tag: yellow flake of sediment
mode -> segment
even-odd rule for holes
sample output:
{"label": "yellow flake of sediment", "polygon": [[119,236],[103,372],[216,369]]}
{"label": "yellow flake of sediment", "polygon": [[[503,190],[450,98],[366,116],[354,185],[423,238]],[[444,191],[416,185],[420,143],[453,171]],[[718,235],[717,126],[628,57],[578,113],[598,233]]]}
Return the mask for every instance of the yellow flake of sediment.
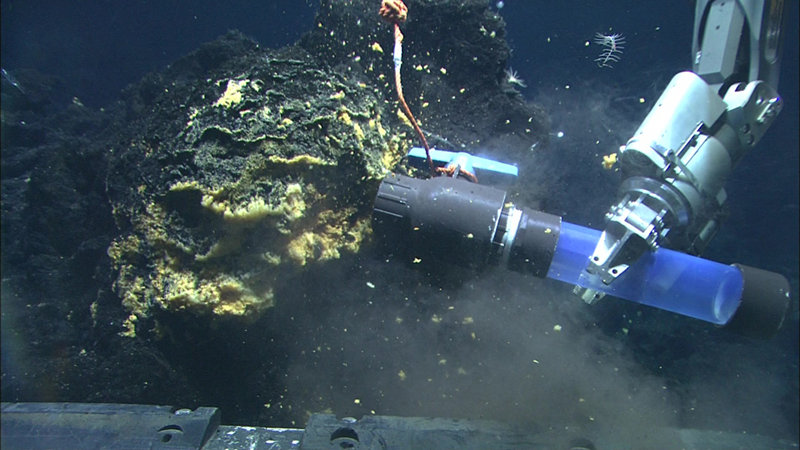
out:
{"label": "yellow flake of sediment", "polygon": [[616,164],[617,160],[617,153],[613,153],[609,155],[604,155],[602,158],[602,165],[604,169],[609,170]]}
{"label": "yellow flake of sediment", "polygon": [[118,266],[119,274],[114,283],[114,289],[121,294],[121,302],[125,309],[141,316],[145,316],[149,307],[147,300],[147,288],[142,277],[134,275],[135,271],[132,266],[126,264]]}
{"label": "yellow flake of sediment", "polygon": [[269,156],[268,161],[273,164],[294,165],[315,165],[326,166],[333,165],[333,163],[327,162],[317,157],[312,156],[310,155],[304,154],[295,156],[289,159],[274,155]]}
{"label": "yellow flake of sediment", "polygon": [[267,107],[265,104],[265,106],[261,108],[255,113],[257,117],[258,120],[265,121],[269,120],[271,115],[271,110],[268,105]]}
{"label": "yellow flake of sediment", "polygon": [[216,212],[221,212],[225,220],[235,223],[255,223],[267,217],[283,215],[291,222],[303,216],[306,208],[302,187],[296,183],[288,184],[283,199],[275,206],[270,205],[265,199],[260,197],[254,198],[243,204],[233,207],[224,202],[215,201],[214,197],[206,194],[203,198],[202,205]]}
{"label": "yellow flake of sediment", "polygon": [[288,184],[287,186],[286,192],[282,203],[281,204],[282,211],[290,221],[298,219],[303,216],[307,206],[303,196],[303,189],[301,185],[296,183]]}
{"label": "yellow flake of sediment", "polygon": [[405,114],[401,109],[397,109],[397,115],[400,120],[406,125],[412,128],[413,128],[413,126],[408,118]]}
{"label": "yellow flake of sediment", "polygon": [[384,169],[393,169],[398,162],[402,159],[405,154],[400,143],[400,138],[394,136],[388,143],[384,144],[384,150],[381,156],[381,161]]}
{"label": "yellow flake of sediment", "polygon": [[161,295],[168,307],[185,307],[191,305],[196,305],[202,303],[196,274],[186,271],[175,270],[164,264],[160,264],[156,271],[156,276],[153,282],[154,287]]}
{"label": "yellow flake of sediment", "polygon": [[374,51],[382,54],[383,53],[383,49],[382,48],[378,42],[375,42],[371,45],[371,49]]}
{"label": "yellow flake of sediment", "polygon": [[277,211],[273,208],[262,198],[258,197],[251,200],[244,204],[231,208],[231,206],[227,206],[223,212],[223,217],[227,220],[233,222],[245,223],[250,222],[255,222],[267,216],[273,215],[277,215]]}
{"label": "yellow flake of sediment", "polygon": [[138,319],[136,315],[132,314],[123,322],[123,327],[125,327],[125,331],[119,332],[118,335],[131,338],[136,337],[136,322]]}
{"label": "yellow flake of sediment", "polygon": [[130,235],[120,240],[114,240],[108,248],[107,250],[107,254],[110,258],[113,264],[117,267],[121,265],[123,260],[129,257],[129,256],[138,254],[140,250],[141,240],[137,235]]}
{"label": "yellow flake of sediment", "polygon": [[195,190],[202,190],[201,185],[195,180],[190,181],[180,181],[175,183],[168,188],[170,192],[180,191]]}
{"label": "yellow flake of sediment", "polygon": [[195,254],[195,261],[203,262],[233,254],[242,252],[242,243],[245,237],[242,232],[226,234],[212,245],[205,254]]}
{"label": "yellow flake of sediment", "polygon": [[349,126],[352,125],[352,120],[347,110],[343,109],[339,111],[337,115],[337,119]]}
{"label": "yellow flake of sediment", "polygon": [[201,206],[212,211],[213,212],[219,214],[223,214],[228,208],[227,202],[222,201],[218,201],[213,194],[204,194],[201,200]]}
{"label": "yellow flake of sediment", "polygon": [[137,215],[133,218],[134,224],[134,228],[143,234],[144,240],[155,247],[172,247],[188,254],[192,253],[191,249],[181,242],[177,242],[169,235],[167,223],[167,215],[163,206],[155,202],[149,202],[146,206],[144,212]]}
{"label": "yellow flake of sediment", "polygon": [[215,293],[219,303],[214,306],[214,313],[218,315],[246,315],[250,309],[259,310],[273,305],[273,297],[271,291],[260,297],[254,294],[251,289],[246,286],[239,280],[231,278],[227,278],[220,282],[214,281]]}
{"label": "yellow flake of sediment", "polygon": [[365,134],[363,130],[359,124],[353,121],[348,111],[344,108],[337,113],[337,119],[349,126],[353,127],[354,133],[361,146],[361,142],[365,139]]}
{"label": "yellow flake of sediment", "polygon": [[268,251],[261,255],[263,260],[268,264],[274,266],[278,266],[281,262],[281,256]]}
{"label": "yellow flake of sediment", "polygon": [[368,123],[368,124],[371,130],[372,129],[377,130],[378,133],[381,138],[385,137],[387,133],[385,129],[383,127],[380,121],[380,114],[378,114],[375,119],[370,119]]}
{"label": "yellow flake of sediment", "polygon": [[158,269],[156,277],[153,281],[154,288],[159,292],[164,307],[175,310],[198,307],[210,307],[215,315],[245,315],[273,306],[273,301],[272,291],[268,289],[261,295],[257,295],[239,279],[223,274],[208,278],[199,279],[197,274],[186,271],[176,271],[165,265],[161,265]]}
{"label": "yellow flake of sediment", "polygon": [[358,123],[353,123],[353,127],[355,135],[359,142],[359,144],[365,139],[365,135],[362,129]]}
{"label": "yellow flake of sediment", "polygon": [[337,248],[335,238],[327,234],[309,232],[305,232],[290,242],[287,246],[287,253],[291,260],[301,266],[306,265],[309,260],[324,260],[337,259],[341,256]]}
{"label": "yellow flake of sediment", "polygon": [[[343,237],[346,234],[348,238],[344,239],[343,247],[352,253],[356,253],[360,250],[360,246],[371,233],[372,231],[370,217],[364,217],[355,222],[347,231],[341,229]],[[344,216],[354,213],[354,211],[346,210],[341,214]]]}
{"label": "yellow flake of sediment", "polygon": [[242,94],[241,89],[250,81],[245,79],[246,80],[228,80],[225,92],[222,95],[212,106],[220,106],[228,108],[241,102],[242,98]]}
{"label": "yellow flake of sediment", "polygon": [[348,224],[348,218],[353,216],[356,212],[355,208],[347,208],[342,210],[327,210],[320,212],[316,219],[316,224],[314,231],[307,231],[296,236],[286,247],[286,254],[295,264],[303,266],[312,261],[323,261],[339,258],[341,249],[355,253],[371,231],[369,218],[363,218],[352,224]]}

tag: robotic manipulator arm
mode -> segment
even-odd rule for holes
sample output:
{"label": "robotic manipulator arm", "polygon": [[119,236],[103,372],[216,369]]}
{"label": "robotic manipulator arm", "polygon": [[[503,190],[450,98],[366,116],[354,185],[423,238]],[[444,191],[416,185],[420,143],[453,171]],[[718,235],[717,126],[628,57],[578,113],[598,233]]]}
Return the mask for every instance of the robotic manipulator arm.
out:
{"label": "robotic manipulator arm", "polygon": [[[569,282],[589,304],[608,294],[714,323],[751,337],[771,337],[780,328],[789,304],[789,285],[784,276],[737,264],[730,266],[699,258],[724,217],[726,195],[723,186],[739,159],[760,140],[783,106],[776,90],[779,64],[783,2],[779,0],[697,0],[693,42],[693,71],[677,73],[621,153],[620,162],[624,177],[617,201],[606,214],[607,224],[602,232],[561,221],[561,217],[508,204],[502,190],[447,176],[423,180],[392,174],[381,183],[374,207],[374,230],[387,241],[401,237],[416,250],[439,248],[449,259],[474,265],[500,262],[512,269]],[[433,158],[439,164],[470,169],[481,181],[517,176],[515,167],[463,154],[435,151]],[[423,166],[422,148],[409,152],[409,161]]]}
{"label": "robotic manipulator arm", "polygon": [[[646,253],[665,247],[697,255],[701,254],[718,229],[725,214],[726,193],[723,187],[732,170],[747,151],[756,145],[781,110],[782,102],[776,91],[780,60],[783,1],[747,1],[700,0],[696,2],[693,42],[693,71],[679,73],[671,81],[653,108],[621,152],[620,165],[626,177],[620,188],[618,201],[606,215],[607,223],[581,277],[593,278],[606,285],[612,284]],[[603,296],[594,289],[586,289],[578,292],[589,303]]]}

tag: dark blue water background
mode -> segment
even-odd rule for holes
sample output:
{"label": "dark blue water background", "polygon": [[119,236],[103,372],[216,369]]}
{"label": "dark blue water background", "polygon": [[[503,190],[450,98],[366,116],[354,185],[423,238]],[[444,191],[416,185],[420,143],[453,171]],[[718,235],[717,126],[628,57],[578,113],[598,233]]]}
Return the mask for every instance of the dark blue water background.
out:
{"label": "dark blue water background", "polygon": [[[507,0],[499,12],[507,21],[508,40],[513,49],[510,64],[526,82],[525,98],[545,105],[553,121],[553,145],[572,151],[582,149],[604,155],[625,142],[674,73],[690,68],[693,3],[686,1],[633,2],[629,1],[546,1]],[[16,70],[30,68],[64,78],[68,91],[89,107],[101,107],[117,99],[120,90],[150,71],[156,71],[204,43],[235,28],[270,48],[291,44],[313,25],[315,2],[298,0],[182,1],[86,1],[4,0],[0,8],[2,19],[2,67],[13,74]],[[796,303],[798,282],[798,2],[788,0],[786,42],[779,90],[785,101],[784,111],[757,149],[746,155],[727,186],[731,210],[731,217],[704,256],[723,262],[739,262],[783,273],[791,279]],[[571,220],[599,228],[613,192],[595,193],[593,183],[574,173],[569,195],[584,208],[571,212]],[[600,68],[592,62],[600,50],[590,42],[596,32],[624,34],[627,40],[621,61],[612,68]],[[788,324],[794,331],[773,344],[782,347],[797,372],[796,306]],[[565,133],[563,138],[554,137],[558,131]]]}

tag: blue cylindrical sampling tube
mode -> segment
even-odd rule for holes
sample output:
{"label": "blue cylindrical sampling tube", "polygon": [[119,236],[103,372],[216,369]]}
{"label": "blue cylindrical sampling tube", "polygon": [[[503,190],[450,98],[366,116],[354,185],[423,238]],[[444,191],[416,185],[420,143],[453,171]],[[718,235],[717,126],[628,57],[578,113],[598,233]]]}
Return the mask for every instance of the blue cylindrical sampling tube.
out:
{"label": "blue cylindrical sampling tube", "polygon": [[743,284],[742,274],[737,268],[663,248],[643,254],[638,261],[609,285],[604,284],[598,277],[586,276],[585,269],[601,235],[600,231],[562,221],[561,231],[547,277],[601,292],[621,298],[721,325],[727,323],[736,311],[742,298]]}

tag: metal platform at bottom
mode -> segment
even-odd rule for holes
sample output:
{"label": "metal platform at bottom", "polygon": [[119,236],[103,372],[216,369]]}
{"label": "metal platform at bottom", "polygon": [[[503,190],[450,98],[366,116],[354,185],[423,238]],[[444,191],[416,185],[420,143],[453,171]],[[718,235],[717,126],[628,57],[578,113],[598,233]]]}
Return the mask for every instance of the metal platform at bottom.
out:
{"label": "metal platform at bottom", "polygon": [[[3,449],[39,449],[68,448],[77,450],[105,448],[122,449],[197,449],[210,450],[233,449],[354,449],[377,450],[420,448],[433,449],[554,449],[583,450],[639,447],[641,443],[633,444],[619,441],[621,437],[612,430],[578,430],[578,426],[534,431],[490,421],[435,418],[382,416],[377,415],[354,418],[338,418],[331,414],[312,414],[305,429],[221,425],[221,411],[216,407],[203,407],[193,410],[151,405],[64,403],[3,403],[0,407],[0,435]],[[797,449],[798,443],[763,436],[719,431],[655,427],[646,434],[655,448],[665,448],[662,444],[669,443],[669,448],[705,450],[740,448],[747,449]]]}

